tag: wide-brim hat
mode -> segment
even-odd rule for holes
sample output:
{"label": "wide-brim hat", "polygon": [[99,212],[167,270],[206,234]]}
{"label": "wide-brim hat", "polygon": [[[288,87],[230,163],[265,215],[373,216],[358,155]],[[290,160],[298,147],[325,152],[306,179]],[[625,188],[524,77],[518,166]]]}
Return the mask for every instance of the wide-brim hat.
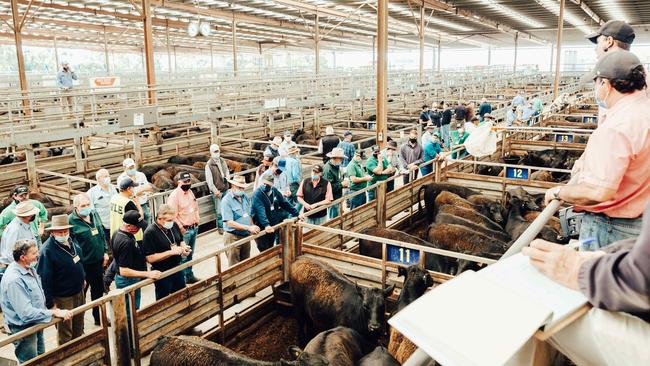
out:
{"label": "wide-brim hat", "polygon": [[52,219],[49,227],[44,230],[46,230],[50,231],[55,230],[63,230],[68,229],[72,227],[73,226],[68,223],[68,216],[64,214],[62,215],[56,215],[52,216]]}
{"label": "wide-brim hat", "polygon": [[13,210],[13,213],[18,217],[26,217],[35,215],[39,213],[40,211],[31,201],[27,200],[18,204],[17,204]]}
{"label": "wide-brim hat", "polygon": [[243,176],[237,175],[232,178],[227,180],[230,184],[241,188],[247,188],[250,184],[251,183],[246,183],[245,179]]}
{"label": "wide-brim hat", "polygon": [[346,157],[342,148],[335,148],[330,152],[325,155],[330,158],[342,158],[344,159]]}
{"label": "wide-brim hat", "polygon": [[287,154],[292,154],[301,152],[300,151],[300,148],[296,146],[292,147],[290,147],[287,152],[289,153]]}

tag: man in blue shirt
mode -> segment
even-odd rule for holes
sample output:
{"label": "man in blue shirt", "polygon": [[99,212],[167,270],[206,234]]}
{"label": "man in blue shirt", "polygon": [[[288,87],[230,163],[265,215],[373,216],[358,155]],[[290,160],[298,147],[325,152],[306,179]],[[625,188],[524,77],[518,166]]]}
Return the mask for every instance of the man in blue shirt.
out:
{"label": "man in blue shirt", "polygon": [[[260,228],[253,224],[251,214],[252,210],[251,201],[249,197],[245,195],[244,191],[250,184],[245,182],[245,178],[239,175],[233,177],[232,180],[228,180],[231,186],[222,200],[221,211],[224,224],[224,233],[223,238],[225,247],[252,234],[253,235],[259,233]],[[226,251],[230,267],[231,266],[250,257],[250,242],[237,247]]]}
{"label": "man in blue shirt", "polygon": [[[50,322],[53,316],[69,320],[73,317],[71,310],[56,309],[48,310],[45,305],[45,298],[40,278],[33,266],[38,262],[39,253],[35,241],[31,240],[20,240],[15,243],[12,252],[13,261],[9,266],[0,285],[0,305],[2,309],[5,323],[13,335],[35,325]],[[31,335],[14,342],[16,356],[19,362],[23,363],[44,353],[45,349],[43,334],[42,330]]]}
{"label": "man in blue shirt", "polygon": [[530,102],[523,108],[521,120],[524,122],[528,123],[528,125],[531,125],[533,121],[532,120],[536,112],[532,105]]}
{"label": "man in blue shirt", "polygon": [[514,124],[519,124],[517,121],[516,106],[514,105],[512,105],[511,109],[508,110],[506,114],[506,124],[507,126],[511,126]]}
{"label": "man in blue shirt", "polygon": [[61,63],[62,69],[58,72],[56,80],[57,80],[57,86],[60,90],[63,95],[62,98],[63,106],[70,112],[72,112],[73,105],[72,100],[72,96],[68,94],[70,93],[73,87],[73,81],[78,79],[77,75],[70,69],[68,62]]}
{"label": "man in blue shirt", "polygon": [[265,231],[267,234],[256,239],[257,246],[260,252],[272,247],[276,240],[276,234],[273,226],[280,223],[289,215],[295,217],[299,215],[298,211],[295,209],[273,185],[273,176],[266,174],[262,176],[260,186],[253,192],[252,199],[252,211],[253,221],[260,229]]}
{"label": "man in blue shirt", "polygon": [[524,96],[523,98],[522,92],[517,92],[516,96],[514,97],[512,101],[512,105],[516,107],[519,106],[524,106],[526,102]]}
{"label": "man in blue shirt", "polygon": [[302,179],[302,170],[301,163],[298,153],[299,155],[300,150],[295,143],[296,142],[291,142],[286,159],[286,165],[285,170],[288,177],[290,191],[291,193],[289,200],[296,208],[299,212],[301,208],[297,200],[297,192],[299,188],[300,183]]}
{"label": "man in blue shirt", "polygon": [[[440,141],[440,132],[436,132],[432,135],[432,139],[427,142],[423,147],[424,151],[423,158],[425,163],[426,163],[437,158],[442,151],[442,147]],[[431,173],[433,170],[433,164],[424,164],[420,169],[422,176]]]}
{"label": "man in blue shirt", "polygon": [[15,216],[6,228],[0,242],[0,280],[5,270],[13,262],[13,256],[12,252],[16,241],[25,239],[37,242],[31,223],[39,212],[39,209],[33,205],[29,200],[20,203],[14,207],[14,212]]}
{"label": "man in blue shirt", "polygon": [[339,143],[337,147],[343,149],[344,154],[345,156],[341,164],[343,168],[347,167],[347,166],[354,156],[355,154],[355,147],[352,143],[353,133],[350,131],[344,131],[344,139]]}

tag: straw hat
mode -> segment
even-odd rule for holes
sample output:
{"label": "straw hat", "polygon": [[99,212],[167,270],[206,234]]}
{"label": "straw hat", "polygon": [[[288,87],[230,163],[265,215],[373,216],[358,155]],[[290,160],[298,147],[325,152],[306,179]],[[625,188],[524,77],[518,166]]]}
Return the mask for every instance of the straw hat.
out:
{"label": "straw hat", "polygon": [[231,179],[227,180],[230,184],[241,188],[247,188],[250,184],[251,183],[246,183],[244,176],[238,175],[236,176],[235,176]]}
{"label": "straw hat", "polygon": [[62,215],[56,215],[52,216],[52,219],[49,227],[44,230],[46,230],[50,231],[55,230],[63,230],[68,229],[72,227],[68,222],[68,216],[64,214]]}
{"label": "straw hat", "polygon": [[327,157],[332,158],[342,158],[344,159],[346,157],[342,148],[334,148],[330,153],[326,154]]}
{"label": "straw hat", "polygon": [[[26,217],[35,215],[39,213],[39,208],[35,207],[33,203],[31,201],[27,200],[18,204],[17,204],[13,210],[14,214],[18,217]],[[66,219],[67,221],[67,217],[66,215]]]}

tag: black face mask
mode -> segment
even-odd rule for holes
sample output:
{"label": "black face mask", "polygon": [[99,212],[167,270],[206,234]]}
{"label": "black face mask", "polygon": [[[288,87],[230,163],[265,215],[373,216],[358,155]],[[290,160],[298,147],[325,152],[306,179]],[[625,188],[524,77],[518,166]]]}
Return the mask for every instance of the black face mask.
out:
{"label": "black face mask", "polygon": [[280,175],[282,173],[282,169],[281,171],[279,168],[275,170],[275,174],[278,175]]}
{"label": "black face mask", "polygon": [[180,186],[183,191],[187,191],[191,188],[191,184],[185,184]]}
{"label": "black face mask", "polygon": [[29,222],[33,222],[35,220],[36,216],[30,216]]}
{"label": "black face mask", "polygon": [[417,138],[411,138],[409,139],[410,143],[415,144],[417,142]]}

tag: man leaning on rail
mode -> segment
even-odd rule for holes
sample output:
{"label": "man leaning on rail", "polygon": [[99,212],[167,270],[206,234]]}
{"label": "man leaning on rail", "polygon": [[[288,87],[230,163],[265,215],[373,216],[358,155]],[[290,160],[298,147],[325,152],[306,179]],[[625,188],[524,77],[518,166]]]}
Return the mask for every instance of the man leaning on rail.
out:
{"label": "man leaning on rail", "polygon": [[[650,205],[646,205],[642,228],[638,237],[618,241],[596,252],[577,251],[569,247],[552,243],[539,239],[532,242],[530,247],[523,248],[523,254],[529,257],[531,264],[552,280],[564,286],[583,293],[594,308],[581,317],[558,332],[550,340],[551,344],[579,366],[620,365],[650,365],[650,348],[647,343],[650,338],[650,253]],[[511,360],[518,365],[530,364],[532,356],[532,342],[530,342]]]}
{"label": "man leaning on rail", "polygon": [[627,51],[619,51],[603,57],[596,65],[595,69],[583,78],[594,83],[594,95],[598,104],[606,107],[600,125],[591,135],[584,152],[573,168],[572,177],[567,185],[551,188],[546,193],[546,204],[555,198],[573,205],[576,211],[584,212],[580,228],[580,240],[592,239],[591,244],[582,248],[589,250],[596,250],[613,242],[627,238],[638,236],[640,232],[643,209],[650,198],[650,172],[648,168],[650,160],[650,99],[645,95],[646,77],[644,69],[639,59],[633,54]]}
{"label": "man leaning on rail", "polygon": [[[45,304],[45,297],[39,276],[35,269],[39,256],[37,245],[34,240],[17,240],[14,245],[12,252],[14,261],[9,266],[0,285],[0,304],[4,317],[4,321],[13,335],[35,325],[51,322],[53,316],[68,321],[72,318],[72,311],[55,308],[48,310]],[[44,353],[45,349],[43,331],[41,330],[14,342],[15,354],[19,362],[23,363]]]}

